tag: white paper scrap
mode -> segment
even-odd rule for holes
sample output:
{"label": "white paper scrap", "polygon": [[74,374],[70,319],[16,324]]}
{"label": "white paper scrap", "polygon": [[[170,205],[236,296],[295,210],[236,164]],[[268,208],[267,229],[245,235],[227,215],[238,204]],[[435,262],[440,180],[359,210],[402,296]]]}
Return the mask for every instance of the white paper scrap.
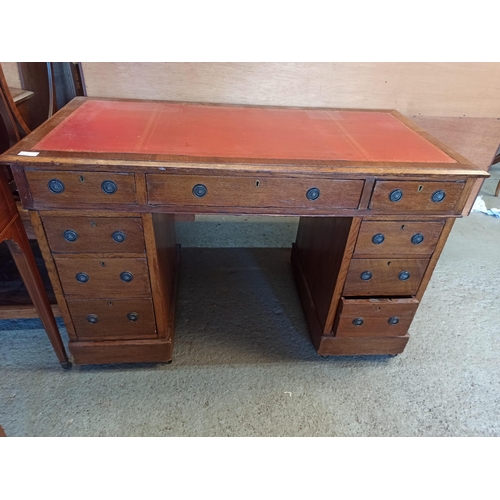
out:
{"label": "white paper scrap", "polygon": [[39,154],[39,152],[26,151],[22,151],[18,153],[18,155],[23,156],[32,156],[30,157],[38,156]]}
{"label": "white paper scrap", "polygon": [[486,205],[483,199],[482,200],[482,196],[478,196],[475,201],[473,206],[471,210],[473,212],[479,212],[496,217],[496,218],[500,218],[500,209],[498,208],[487,209]]}

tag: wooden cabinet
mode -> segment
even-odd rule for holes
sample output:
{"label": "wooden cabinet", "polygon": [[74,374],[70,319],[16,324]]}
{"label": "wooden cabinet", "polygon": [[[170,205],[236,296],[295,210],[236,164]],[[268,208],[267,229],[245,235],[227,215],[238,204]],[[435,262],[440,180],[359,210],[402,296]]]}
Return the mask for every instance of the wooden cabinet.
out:
{"label": "wooden cabinet", "polygon": [[[70,339],[70,349],[77,364],[172,360],[180,250],[175,240],[174,213],[264,214],[301,217],[296,241],[292,249],[292,266],[313,344],[320,355],[400,354],[409,340],[408,329],[456,217],[461,215],[475,181],[489,175],[412,125],[397,112],[230,106],[164,102],[76,98],[43,126],[1,157],[0,163],[12,166],[25,208],[29,209]],[[23,151],[37,152],[35,156],[18,155]]]}

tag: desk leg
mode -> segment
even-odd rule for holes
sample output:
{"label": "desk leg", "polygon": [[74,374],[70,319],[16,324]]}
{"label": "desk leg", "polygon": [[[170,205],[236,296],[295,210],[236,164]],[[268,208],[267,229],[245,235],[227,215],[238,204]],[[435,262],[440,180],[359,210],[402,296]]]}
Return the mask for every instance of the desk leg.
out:
{"label": "desk leg", "polygon": [[46,294],[43,283],[20,218],[13,224],[22,227],[12,227],[12,239],[7,240],[6,242],[21,276],[40,318],[59,361],[62,367],[66,369],[71,366],[64,348],[56,322],[52,312],[52,309]]}
{"label": "desk leg", "polygon": [[337,309],[361,222],[361,218],[333,217],[301,217],[298,230],[296,242],[292,248],[292,266],[312,340],[317,351],[321,353],[321,343],[324,335],[331,335]]}

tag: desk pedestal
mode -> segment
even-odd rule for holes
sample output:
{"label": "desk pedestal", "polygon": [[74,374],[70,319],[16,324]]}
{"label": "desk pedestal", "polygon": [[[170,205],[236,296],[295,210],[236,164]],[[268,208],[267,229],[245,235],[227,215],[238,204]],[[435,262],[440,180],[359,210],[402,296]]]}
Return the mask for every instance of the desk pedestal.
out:
{"label": "desk pedestal", "polygon": [[[168,362],[172,360],[176,302],[180,262],[180,245],[176,244],[173,214],[149,213],[84,213],[32,212],[32,220],[49,272],[70,339],[69,347],[76,364],[143,362]],[[320,355],[394,355],[403,351],[409,339],[408,330],[454,219],[388,218],[360,217],[301,217],[296,240],[291,253],[292,268],[313,344]]]}

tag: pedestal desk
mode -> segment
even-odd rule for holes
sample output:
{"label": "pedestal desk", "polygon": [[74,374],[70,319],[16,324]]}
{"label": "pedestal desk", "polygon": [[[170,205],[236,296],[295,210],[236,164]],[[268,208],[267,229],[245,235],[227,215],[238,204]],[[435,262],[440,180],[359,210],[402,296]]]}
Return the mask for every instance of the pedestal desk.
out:
{"label": "pedestal desk", "polygon": [[29,210],[70,339],[69,348],[76,363],[167,362],[172,359],[176,292],[179,275],[180,247],[176,243],[174,214],[221,214],[301,216],[296,239],[291,250],[292,266],[313,344],[320,355],[398,354],[408,343],[408,329],[456,217],[460,217],[476,180],[489,175],[409,121],[396,111],[261,107],[108,99],[77,98],[1,157],[0,163],[11,165],[24,205]]}

